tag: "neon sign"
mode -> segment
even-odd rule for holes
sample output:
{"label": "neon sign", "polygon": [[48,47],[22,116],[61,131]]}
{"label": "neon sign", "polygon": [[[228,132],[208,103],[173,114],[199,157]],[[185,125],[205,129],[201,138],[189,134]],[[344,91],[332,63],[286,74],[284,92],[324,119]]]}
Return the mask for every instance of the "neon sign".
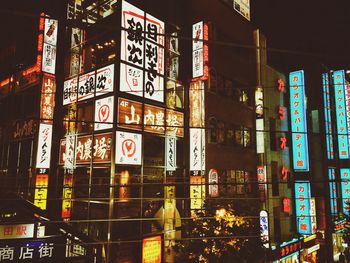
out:
{"label": "neon sign", "polygon": [[337,189],[335,179],[335,168],[328,168],[329,185],[330,193],[330,202],[331,214],[334,215],[338,214],[337,197]]}
{"label": "neon sign", "polygon": [[324,102],[324,111],[325,121],[326,137],[327,157],[329,160],[334,159],[334,154],[333,137],[332,126],[331,111],[330,98],[329,81],[328,74],[323,72],[322,77],[323,88]]}
{"label": "neon sign", "polygon": [[291,121],[292,138],[293,152],[293,166],[295,171],[309,171],[308,148],[307,132],[306,113],[305,101],[304,80],[304,70],[292,72],[289,74],[290,88],[290,99]]}
{"label": "neon sign", "polygon": [[342,168],[344,169],[340,169],[341,188],[342,194],[342,199],[343,213],[348,216],[349,216],[350,206],[350,186],[349,182],[350,176],[349,178],[350,173],[350,169],[348,168]]}
{"label": "neon sign", "polygon": [[311,205],[310,203],[311,199],[310,184],[308,181],[296,181],[295,184],[295,199],[297,227],[298,233],[307,235],[312,233],[311,219],[310,212]]}
{"label": "neon sign", "polygon": [[344,70],[339,70],[334,72],[333,76],[334,84],[335,103],[336,109],[337,130],[338,138],[338,145],[339,159],[345,159],[349,158],[349,146],[348,137],[347,120],[346,115],[345,92],[344,85],[345,81]]}

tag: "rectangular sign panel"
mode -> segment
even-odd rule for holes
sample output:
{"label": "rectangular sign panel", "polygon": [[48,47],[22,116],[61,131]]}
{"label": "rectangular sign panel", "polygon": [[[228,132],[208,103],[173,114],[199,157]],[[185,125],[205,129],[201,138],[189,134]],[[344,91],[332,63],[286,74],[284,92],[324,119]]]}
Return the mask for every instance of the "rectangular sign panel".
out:
{"label": "rectangular sign panel", "polygon": [[296,181],[295,184],[295,201],[296,213],[297,227],[298,233],[305,235],[308,235],[312,234],[312,230],[311,219],[310,211],[311,205],[310,206],[311,200],[311,195],[310,182],[308,181]]}
{"label": "rectangular sign panel", "polygon": [[345,79],[344,70],[338,70],[333,73],[334,90],[335,98],[336,116],[338,140],[338,147],[339,159],[349,159],[349,148],[348,133],[346,112],[345,91]]}
{"label": "rectangular sign panel", "polygon": [[191,210],[202,209],[203,207],[204,202],[205,198],[205,178],[201,176],[190,176],[190,208]]}
{"label": "rectangular sign panel", "polygon": [[95,89],[95,71],[93,71],[80,76],[79,75],[78,90],[78,100],[80,101],[88,99],[94,97]]}
{"label": "rectangular sign panel", "polygon": [[116,164],[124,164],[137,165],[141,165],[142,147],[142,135],[140,134],[125,132],[117,131],[116,134],[116,143],[115,160]]}
{"label": "rectangular sign panel", "polygon": [[48,187],[48,180],[49,182],[48,174],[38,174],[36,177],[35,189],[34,200],[34,205],[38,207],[43,210],[46,210],[47,199]]}
{"label": "rectangular sign panel", "polygon": [[344,169],[340,169],[341,188],[342,196],[342,201],[343,213],[348,216],[350,215],[349,210],[350,212],[350,168],[342,168]]}
{"label": "rectangular sign panel", "polygon": [[62,204],[62,208],[61,217],[64,218],[70,218],[71,214],[72,203],[71,198],[72,200],[73,186],[73,174],[65,174],[64,176],[63,187]]}
{"label": "rectangular sign panel", "polygon": [[209,32],[208,31],[208,24],[201,21],[192,25],[192,78],[200,78],[204,80],[208,79],[209,75],[209,67],[208,62],[209,64],[208,44],[207,44]]}
{"label": "rectangular sign panel", "polygon": [[338,209],[337,200],[338,196],[337,192],[337,188],[335,180],[335,168],[328,168],[329,185],[330,193],[330,204],[331,214],[333,215],[337,215],[338,213]]}
{"label": "rectangular sign panel", "polygon": [[165,101],[164,100],[164,38],[165,27],[163,22],[156,18],[146,13],[142,10],[123,0],[122,5],[121,26],[122,24],[121,39],[121,52],[120,79],[120,91],[126,92],[138,96],[143,96],[149,99],[161,102]]}
{"label": "rectangular sign panel", "polygon": [[205,106],[204,102],[205,90],[205,86],[204,82],[199,80],[200,81],[191,82],[190,84],[189,95],[190,110],[189,117],[189,124],[191,128],[197,128],[204,127],[205,123]]}
{"label": "rectangular sign panel", "polygon": [[42,82],[41,97],[40,114],[40,118],[41,122],[43,122],[52,123],[53,119],[54,112],[55,98],[56,86],[56,82],[55,78],[44,74],[43,77]]}
{"label": "rectangular sign panel", "polygon": [[37,154],[36,163],[36,168],[44,168],[42,169],[50,168],[51,147],[52,143],[52,125],[50,124],[45,124],[41,123],[39,127],[38,142]]}
{"label": "rectangular sign panel", "polygon": [[144,130],[148,132],[162,134],[164,134],[165,130],[165,109],[163,108],[145,104],[144,107]]}
{"label": "rectangular sign panel", "polygon": [[309,171],[308,141],[307,136],[306,108],[305,103],[305,93],[304,74],[304,70],[289,73],[290,89],[290,99],[291,121],[292,140],[293,150],[293,163],[294,171],[304,172]]}
{"label": "rectangular sign panel", "polygon": [[324,106],[325,126],[326,141],[327,153],[327,157],[329,160],[333,160],[334,158],[333,134],[332,129],[332,125],[331,110],[330,93],[329,82],[329,78],[327,73],[323,73],[322,76],[323,90]]}
{"label": "rectangular sign panel", "polygon": [[0,225],[0,240],[3,239],[16,239],[29,238],[33,238],[34,236],[34,224],[18,224],[16,225]]}
{"label": "rectangular sign panel", "polygon": [[204,171],[205,169],[205,129],[199,128],[190,128],[190,171]]}
{"label": "rectangular sign panel", "polygon": [[77,77],[64,81],[63,96],[63,105],[67,105],[77,101],[78,82],[78,77]]}
{"label": "rectangular sign panel", "polygon": [[142,244],[142,263],[161,263],[162,261],[162,240],[161,236],[156,236],[154,237],[144,238]]}
{"label": "rectangular sign panel", "polygon": [[167,136],[165,138],[165,149],[166,171],[175,171],[176,169],[176,139],[175,137]]}
{"label": "rectangular sign panel", "polygon": [[118,118],[117,122],[119,127],[122,127],[137,130],[142,130],[142,103],[122,98],[119,97],[118,100]]}
{"label": "rectangular sign panel", "polygon": [[105,94],[109,92],[113,92],[114,88],[114,64],[98,69],[96,73],[96,96],[104,95]]}
{"label": "rectangular sign panel", "polygon": [[114,108],[114,96],[110,96],[105,98],[99,99],[95,101],[95,109],[94,126],[94,130],[96,131],[113,128]]}
{"label": "rectangular sign panel", "polygon": [[249,21],[250,21],[250,0],[233,0],[233,8],[245,18]]}

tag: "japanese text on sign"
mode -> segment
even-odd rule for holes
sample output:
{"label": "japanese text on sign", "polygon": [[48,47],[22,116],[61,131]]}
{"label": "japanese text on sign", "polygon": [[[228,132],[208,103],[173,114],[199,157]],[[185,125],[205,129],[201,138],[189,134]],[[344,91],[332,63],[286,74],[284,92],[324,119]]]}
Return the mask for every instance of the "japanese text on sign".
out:
{"label": "japanese text on sign", "polygon": [[296,216],[298,233],[307,235],[312,233],[311,225],[310,206],[311,195],[310,184],[308,181],[296,181],[295,184],[295,196]]}

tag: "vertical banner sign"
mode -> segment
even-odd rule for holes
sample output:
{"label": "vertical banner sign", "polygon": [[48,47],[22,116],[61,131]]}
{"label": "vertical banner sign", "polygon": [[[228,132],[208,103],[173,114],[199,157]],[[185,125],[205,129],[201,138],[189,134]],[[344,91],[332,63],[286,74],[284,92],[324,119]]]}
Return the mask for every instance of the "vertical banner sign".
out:
{"label": "vertical banner sign", "polygon": [[114,96],[110,96],[110,97],[103,98],[95,101],[95,111],[94,126],[94,130],[96,131],[113,128],[114,108]]}
{"label": "vertical banner sign", "polygon": [[53,121],[54,108],[55,100],[56,82],[55,78],[44,74],[43,76],[41,93],[40,118],[41,122],[52,123]]}
{"label": "vertical banner sign", "polygon": [[339,159],[349,159],[349,145],[348,136],[347,119],[346,114],[345,91],[345,79],[344,70],[338,70],[333,73],[334,90],[335,98],[336,113],[338,141],[338,145]]}
{"label": "vertical banner sign", "polygon": [[115,160],[116,164],[124,164],[137,165],[141,165],[142,147],[142,136],[143,135],[134,133],[116,131],[116,152],[115,150],[116,155]]}
{"label": "vertical banner sign", "polygon": [[45,18],[44,19],[45,14],[43,13],[40,14],[39,25],[39,31],[37,45],[37,50],[36,67],[35,65],[37,73],[40,73],[42,68],[42,58],[43,48],[44,36]]}
{"label": "vertical banner sign", "polygon": [[55,74],[56,54],[57,37],[58,25],[58,21],[53,19],[45,18],[44,37],[43,49],[42,64],[42,71],[47,73],[54,74]]}
{"label": "vertical banner sign", "polygon": [[269,234],[268,217],[268,212],[264,210],[262,210],[259,215],[260,221],[260,234],[261,240],[264,246],[267,248],[269,247]]}
{"label": "vertical banner sign", "polygon": [[316,211],[316,201],[314,197],[310,199],[310,212],[311,220],[312,230],[312,234],[315,234],[317,229]]}
{"label": "vertical banner sign", "polygon": [[161,236],[156,236],[154,237],[144,238],[142,244],[142,263],[161,263],[162,261],[162,241]]}
{"label": "vertical banner sign", "polygon": [[64,168],[69,170],[73,170],[75,167],[75,149],[76,135],[74,135],[68,134],[65,141],[65,152],[61,154],[63,154]]}
{"label": "vertical banner sign", "polygon": [[63,188],[62,205],[62,210],[61,217],[65,219],[66,218],[70,218],[71,214],[72,203],[71,198],[72,200],[73,181],[73,174],[68,174],[67,172],[64,176]]}
{"label": "vertical banner sign", "polygon": [[121,39],[121,52],[120,79],[120,91],[126,92],[138,96],[144,97],[155,101],[164,102],[164,47],[165,43],[164,39],[165,27],[163,22],[140,9],[123,0],[122,5],[121,26],[122,24]]}
{"label": "vertical banner sign", "polygon": [[350,212],[350,169],[348,168],[342,168],[344,169],[340,169],[341,188],[342,194],[342,199],[343,213],[348,216],[350,215],[349,210]]}
{"label": "vertical banner sign", "polygon": [[309,171],[308,143],[307,134],[306,112],[305,99],[304,70],[289,73],[290,89],[290,98],[291,120],[292,139],[293,151],[293,163],[294,171],[304,172]]}
{"label": "vertical banner sign", "polygon": [[331,214],[333,215],[337,215],[338,213],[337,199],[338,197],[337,192],[337,188],[335,180],[335,168],[328,168],[329,185],[330,193],[330,202]]}
{"label": "vertical banner sign", "polygon": [[189,101],[190,105],[189,122],[190,128],[197,128],[204,127],[205,125],[205,88],[204,82],[199,80],[200,81],[191,82],[190,84],[189,97]]}
{"label": "vertical banner sign", "polygon": [[310,209],[311,205],[311,194],[310,183],[307,181],[296,181],[295,184],[295,199],[296,213],[297,227],[298,233],[305,235],[309,235],[312,234]]}
{"label": "vertical banner sign", "polygon": [[96,73],[96,96],[104,95],[105,94],[111,92],[113,92],[114,88],[114,64],[98,69]]}
{"label": "vertical banner sign", "polygon": [[46,210],[47,197],[48,185],[48,174],[38,174],[36,177],[35,189],[34,198],[34,205],[38,207],[43,210]]}
{"label": "vertical banner sign", "polygon": [[[175,191],[175,187],[176,186],[173,185],[169,186],[164,186],[164,198],[165,196],[164,203],[164,240],[165,246],[171,246],[171,244],[175,239],[176,235],[175,237],[176,229],[175,231],[176,219],[176,206]],[[173,181],[171,182],[167,182],[169,183],[173,183]]]}
{"label": "vertical banner sign", "polygon": [[119,196],[119,202],[128,202],[130,197],[130,174],[128,170],[123,170],[125,171],[121,171],[120,175],[120,179]]}
{"label": "vertical banner sign", "polygon": [[39,168],[46,169],[50,168],[50,156],[51,152],[52,136],[52,125],[50,124],[45,124],[41,123],[39,127],[38,142],[37,154],[36,163],[36,168]]}
{"label": "vertical banner sign", "polygon": [[205,171],[205,129],[199,128],[190,128],[190,171]]}
{"label": "vertical banner sign", "polygon": [[200,78],[203,80],[207,80],[209,76],[209,64],[208,66],[209,61],[208,46],[207,42],[209,33],[208,32],[208,24],[201,21],[192,26],[192,78]]}
{"label": "vertical banner sign", "polygon": [[201,176],[190,176],[190,209],[193,210],[202,209],[204,203],[205,197],[205,178]]}
{"label": "vertical banner sign", "polygon": [[327,156],[328,160],[333,160],[334,158],[333,134],[332,129],[331,108],[330,98],[329,77],[327,73],[323,73],[322,76],[323,91],[324,103],[324,107],[325,125],[326,133],[325,131],[326,136]]}
{"label": "vertical banner sign", "polygon": [[166,165],[166,171],[175,171],[176,169],[176,137],[168,136],[166,136],[165,141],[165,149],[166,157],[165,155]]}
{"label": "vertical banner sign", "polygon": [[267,189],[266,184],[267,186],[266,173],[266,166],[257,166],[257,172],[258,188],[259,192],[260,200],[263,201],[266,199],[266,193]]}
{"label": "vertical banner sign", "polygon": [[218,197],[219,195],[219,189],[218,185],[219,181],[219,177],[218,173],[216,169],[210,169],[208,174],[209,196],[212,197]]}

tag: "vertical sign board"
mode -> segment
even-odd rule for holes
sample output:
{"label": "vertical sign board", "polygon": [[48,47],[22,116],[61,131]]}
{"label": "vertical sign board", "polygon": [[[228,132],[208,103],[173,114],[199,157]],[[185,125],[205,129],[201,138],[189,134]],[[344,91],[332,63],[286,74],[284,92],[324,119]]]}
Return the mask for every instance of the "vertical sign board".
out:
{"label": "vertical sign board", "polygon": [[36,177],[35,189],[34,198],[34,205],[38,207],[43,210],[46,210],[48,186],[48,174],[38,174]]}
{"label": "vertical sign board", "polygon": [[219,177],[218,173],[216,169],[210,169],[208,174],[209,194],[210,197],[218,197],[219,195],[219,187],[218,185],[219,181]]}
{"label": "vertical sign board", "polygon": [[113,128],[114,108],[114,96],[110,96],[110,97],[103,98],[95,101],[95,109],[94,126],[94,130],[96,131]]}
{"label": "vertical sign board", "polygon": [[190,171],[205,171],[205,129],[199,128],[190,128]]}
{"label": "vertical sign board", "polygon": [[40,114],[40,118],[41,122],[52,123],[53,119],[55,102],[56,82],[55,78],[44,74],[42,80],[41,97]]}
{"label": "vertical sign board", "polygon": [[261,240],[264,246],[267,248],[269,247],[269,234],[268,217],[268,213],[266,210],[262,210],[259,215],[260,223],[260,234]]}
{"label": "vertical sign board", "polygon": [[326,136],[327,156],[328,160],[333,160],[334,158],[333,134],[332,129],[331,108],[330,98],[329,77],[327,73],[323,73],[322,76],[323,91],[324,103],[324,107],[325,125],[326,133],[325,131]]}
{"label": "vertical sign board", "polygon": [[310,210],[311,222],[312,230],[312,234],[315,234],[317,229],[317,225],[316,212],[316,201],[314,197],[310,199]]}
{"label": "vertical sign board", "polygon": [[76,78],[69,79],[65,81],[64,80],[63,95],[63,105],[67,105],[77,101],[78,83],[78,77],[74,77]]}
{"label": "vertical sign board", "polygon": [[68,174],[68,173],[64,175],[63,189],[62,202],[62,206],[61,217],[64,218],[70,218],[71,215],[72,201],[73,183],[73,174]]}
{"label": "vertical sign board", "polygon": [[166,171],[175,171],[176,169],[176,137],[172,136],[166,136],[165,141],[165,149],[166,157],[165,155],[166,165]]}
{"label": "vertical sign board", "polygon": [[116,134],[116,143],[115,160],[116,164],[142,165],[141,164],[142,148],[142,135],[140,134],[125,132],[117,131]]}
{"label": "vertical sign board", "polygon": [[161,263],[162,261],[162,240],[161,236],[156,236],[154,237],[144,238],[142,244],[142,263]]}
{"label": "vertical sign board", "polygon": [[304,73],[305,72],[301,70],[299,71],[289,73],[290,89],[290,99],[291,121],[292,138],[293,152],[293,163],[294,171],[298,172],[304,172],[309,171],[308,143],[307,134],[306,112],[305,101]]}
{"label": "vertical sign board", "polygon": [[205,197],[205,178],[201,176],[190,176],[190,209],[193,210],[202,209]]}
{"label": "vertical sign board", "polygon": [[350,168],[342,168],[344,169],[340,169],[341,188],[342,196],[342,201],[343,213],[348,216],[350,215],[349,210],[350,212]]}
{"label": "vertical sign board", "polygon": [[194,79],[199,78],[206,81],[209,77],[209,56],[208,45],[207,43],[209,34],[208,29],[208,24],[201,21],[192,25],[192,78]]}
{"label": "vertical sign board", "polygon": [[296,181],[295,184],[295,199],[296,213],[297,227],[298,233],[305,235],[307,235],[312,234],[311,217],[310,213],[311,201],[311,192],[310,185],[309,181]]}
{"label": "vertical sign board", "polygon": [[164,35],[165,29],[164,22],[146,13],[142,10],[123,0],[122,5],[121,23],[122,27],[121,36],[121,49],[120,80],[120,91],[143,97],[160,102],[164,102],[164,48],[165,40]]}
{"label": "vertical sign board", "polygon": [[249,21],[250,21],[250,0],[233,0],[233,8],[244,17]]}
{"label": "vertical sign board", "polygon": [[337,215],[338,213],[337,197],[338,198],[337,192],[337,188],[335,180],[335,168],[328,168],[329,185],[330,193],[330,202],[331,214],[333,215]]}
{"label": "vertical sign board", "polygon": [[334,71],[333,75],[334,91],[335,96],[336,116],[337,127],[338,141],[338,145],[339,159],[349,159],[349,145],[348,136],[347,119],[346,114],[345,91],[345,79],[344,70],[337,70],[339,71]]}
{"label": "vertical sign board", "polygon": [[36,168],[40,169],[46,169],[50,168],[50,159],[52,139],[52,125],[50,124],[45,124],[41,123],[39,127],[38,142],[37,154],[36,163]]}
{"label": "vertical sign board", "polygon": [[58,21],[53,19],[45,18],[44,37],[43,49],[42,64],[42,71],[47,73],[54,74],[55,74],[56,54],[57,35],[58,25]]}

